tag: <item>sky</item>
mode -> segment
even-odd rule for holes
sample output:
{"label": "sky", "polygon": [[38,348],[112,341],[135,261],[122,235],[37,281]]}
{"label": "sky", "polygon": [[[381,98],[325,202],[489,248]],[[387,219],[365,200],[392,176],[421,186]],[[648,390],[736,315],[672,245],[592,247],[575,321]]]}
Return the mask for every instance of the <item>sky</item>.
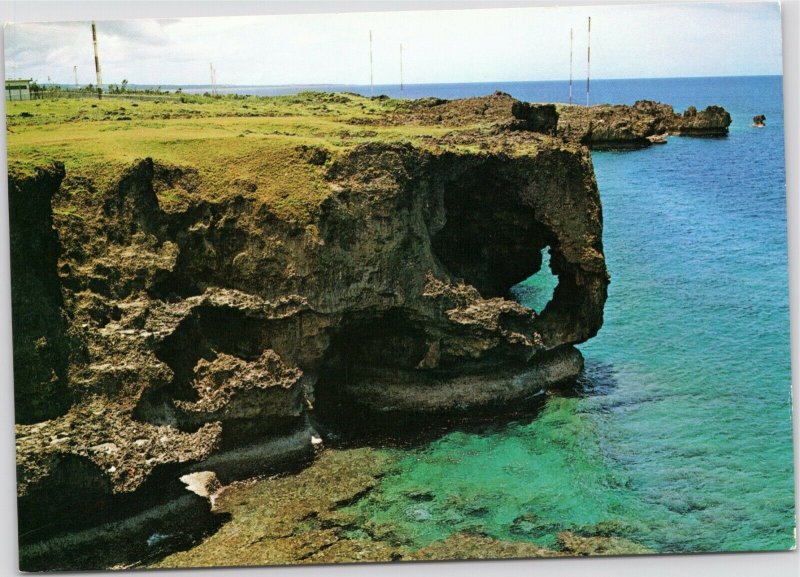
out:
{"label": "sky", "polygon": [[[403,71],[406,84],[421,83],[558,80],[570,77],[570,28],[574,32],[573,69],[574,78],[586,78],[587,16],[591,16],[592,78],[632,78],[782,74],[780,6],[775,2],[750,3],[676,4],[446,10],[112,21],[97,21],[99,50],[104,84],[118,83],[125,79],[134,84],[173,85],[210,84],[209,64],[213,61],[218,84],[259,85],[311,84],[370,84],[369,31],[373,33],[373,72],[375,85],[399,83],[401,42],[403,46]],[[8,24],[5,30],[6,77],[72,84],[74,65],[81,85],[95,82],[90,22]]]}

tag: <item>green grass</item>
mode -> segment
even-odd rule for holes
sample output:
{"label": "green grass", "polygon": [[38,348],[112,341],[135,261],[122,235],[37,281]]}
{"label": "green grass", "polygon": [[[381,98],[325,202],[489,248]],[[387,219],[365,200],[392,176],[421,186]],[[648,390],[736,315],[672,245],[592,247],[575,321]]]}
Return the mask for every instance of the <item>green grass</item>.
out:
{"label": "green grass", "polygon": [[[250,194],[269,205],[279,217],[304,221],[331,191],[324,177],[325,167],[310,164],[296,148],[301,145],[324,147],[332,160],[361,143],[372,141],[411,143],[424,148],[442,149],[431,140],[455,130],[484,130],[488,127],[477,123],[467,126],[426,125],[417,123],[375,124],[376,119],[407,107],[407,101],[365,98],[357,95],[307,92],[291,96],[271,97],[237,96],[213,97],[186,95],[179,99],[140,101],[117,99],[65,99],[9,102],[7,109],[9,168],[11,175],[30,173],[37,167],[57,161],[64,162],[68,177],[64,185],[71,194],[106,192],[117,183],[122,172],[136,160],[150,157],[159,163],[196,170],[200,181],[195,190],[204,198],[215,200],[234,194]],[[460,145],[445,147],[455,152],[480,153],[478,146]],[[176,203],[185,191],[170,190],[162,201]]]}

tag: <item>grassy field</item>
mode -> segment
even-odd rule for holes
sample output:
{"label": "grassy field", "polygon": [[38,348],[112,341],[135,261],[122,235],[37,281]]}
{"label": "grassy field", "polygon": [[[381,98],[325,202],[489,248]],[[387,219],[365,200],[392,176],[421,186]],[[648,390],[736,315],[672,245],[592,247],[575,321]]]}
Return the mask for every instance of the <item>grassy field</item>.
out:
{"label": "grassy field", "polygon": [[[38,167],[57,161],[64,162],[68,177],[64,185],[74,194],[103,192],[115,184],[123,170],[136,160],[149,157],[163,164],[196,170],[201,183],[197,188],[209,200],[249,190],[286,218],[301,218],[327,195],[328,188],[322,177],[324,167],[307,162],[298,146],[323,147],[332,158],[360,143],[377,139],[389,142],[412,142],[424,135],[437,136],[452,128],[414,125],[374,125],[373,120],[395,111],[403,102],[392,100],[370,99],[354,95],[303,93],[298,95],[281,97],[221,97],[185,96],[182,100],[140,101],[77,99],[7,102],[9,171],[13,176],[28,173]],[[165,192],[167,203],[182,191]]]}
{"label": "grassy field", "polygon": [[[541,134],[497,129],[512,119],[512,97],[499,93],[488,97],[449,101],[426,99],[415,101],[332,93],[304,92],[296,95],[275,97],[186,95],[150,101],[89,98],[7,102],[9,174],[20,177],[55,161],[63,162],[67,173],[55,211],[60,213],[81,212],[75,195],[104,194],[115,186],[124,170],[138,159],[150,158],[163,165],[192,172],[195,184],[191,191],[180,187],[157,191],[162,207],[181,206],[193,198],[215,200],[242,193],[268,205],[274,214],[287,220],[306,221],[331,191],[324,177],[327,165],[354,147],[365,142],[408,143],[434,152],[449,151],[474,154],[498,152],[509,155],[536,154],[545,140],[548,147],[575,149],[574,145]],[[324,151],[320,158],[309,163],[309,151]]]}

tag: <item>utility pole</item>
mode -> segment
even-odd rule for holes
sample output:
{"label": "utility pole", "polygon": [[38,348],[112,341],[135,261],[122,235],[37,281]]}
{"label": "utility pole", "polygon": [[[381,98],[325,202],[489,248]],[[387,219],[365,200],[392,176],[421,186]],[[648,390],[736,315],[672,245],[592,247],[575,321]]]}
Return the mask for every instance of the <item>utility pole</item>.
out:
{"label": "utility pole", "polygon": [[97,90],[98,98],[101,99],[102,97],[102,76],[99,58],[98,44],[97,39],[96,26],[94,21],[92,21],[91,25],[93,41],[96,74]]}
{"label": "utility pole", "polygon": [[573,104],[573,27],[570,30],[570,58],[569,81],[569,105]]}
{"label": "utility pole", "polygon": [[586,105],[589,106],[590,102],[590,68],[591,46],[591,17],[588,17],[588,33],[587,56],[587,73],[586,96]]}
{"label": "utility pole", "polygon": [[403,74],[403,45],[404,44],[400,43],[400,90],[402,93],[404,89]]}
{"label": "utility pole", "polygon": [[372,29],[369,32],[369,51],[370,73],[370,94],[371,98],[374,94],[373,73],[373,46]]}
{"label": "utility pole", "polygon": [[216,80],[215,69],[213,63],[210,63],[210,71],[212,90],[212,95],[215,96],[217,95],[217,89]]}

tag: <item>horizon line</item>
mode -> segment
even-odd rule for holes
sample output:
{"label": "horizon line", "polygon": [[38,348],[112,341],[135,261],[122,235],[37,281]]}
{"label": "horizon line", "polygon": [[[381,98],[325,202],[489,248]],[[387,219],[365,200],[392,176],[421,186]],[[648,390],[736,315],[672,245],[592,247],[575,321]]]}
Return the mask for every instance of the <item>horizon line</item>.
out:
{"label": "horizon line", "polygon": [[[716,75],[670,76],[636,77],[615,77],[593,78],[592,82],[604,81],[639,80],[665,80],[698,79],[748,78],[783,77],[784,73],[776,74],[765,74]],[[260,84],[216,84],[217,88],[245,88],[249,87],[288,88],[324,86],[333,87],[369,87],[371,84],[315,82],[317,83]],[[421,82],[414,83],[404,82],[405,86],[457,85],[472,84],[511,83],[536,83],[569,82],[568,78],[562,79],[540,80],[493,80],[471,81]],[[154,87],[167,87],[190,88],[211,87],[211,84],[161,83],[141,83],[129,82],[129,86]],[[52,85],[73,86],[74,82],[48,82],[41,85]],[[374,84],[374,86],[392,86],[399,85],[399,81],[388,83]],[[16,78],[6,77],[5,81],[22,80],[37,80],[26,78]],[[117,82],[102,83],[104,87],[121,83]],[[82,84],[83,86],[94,83]]]}

